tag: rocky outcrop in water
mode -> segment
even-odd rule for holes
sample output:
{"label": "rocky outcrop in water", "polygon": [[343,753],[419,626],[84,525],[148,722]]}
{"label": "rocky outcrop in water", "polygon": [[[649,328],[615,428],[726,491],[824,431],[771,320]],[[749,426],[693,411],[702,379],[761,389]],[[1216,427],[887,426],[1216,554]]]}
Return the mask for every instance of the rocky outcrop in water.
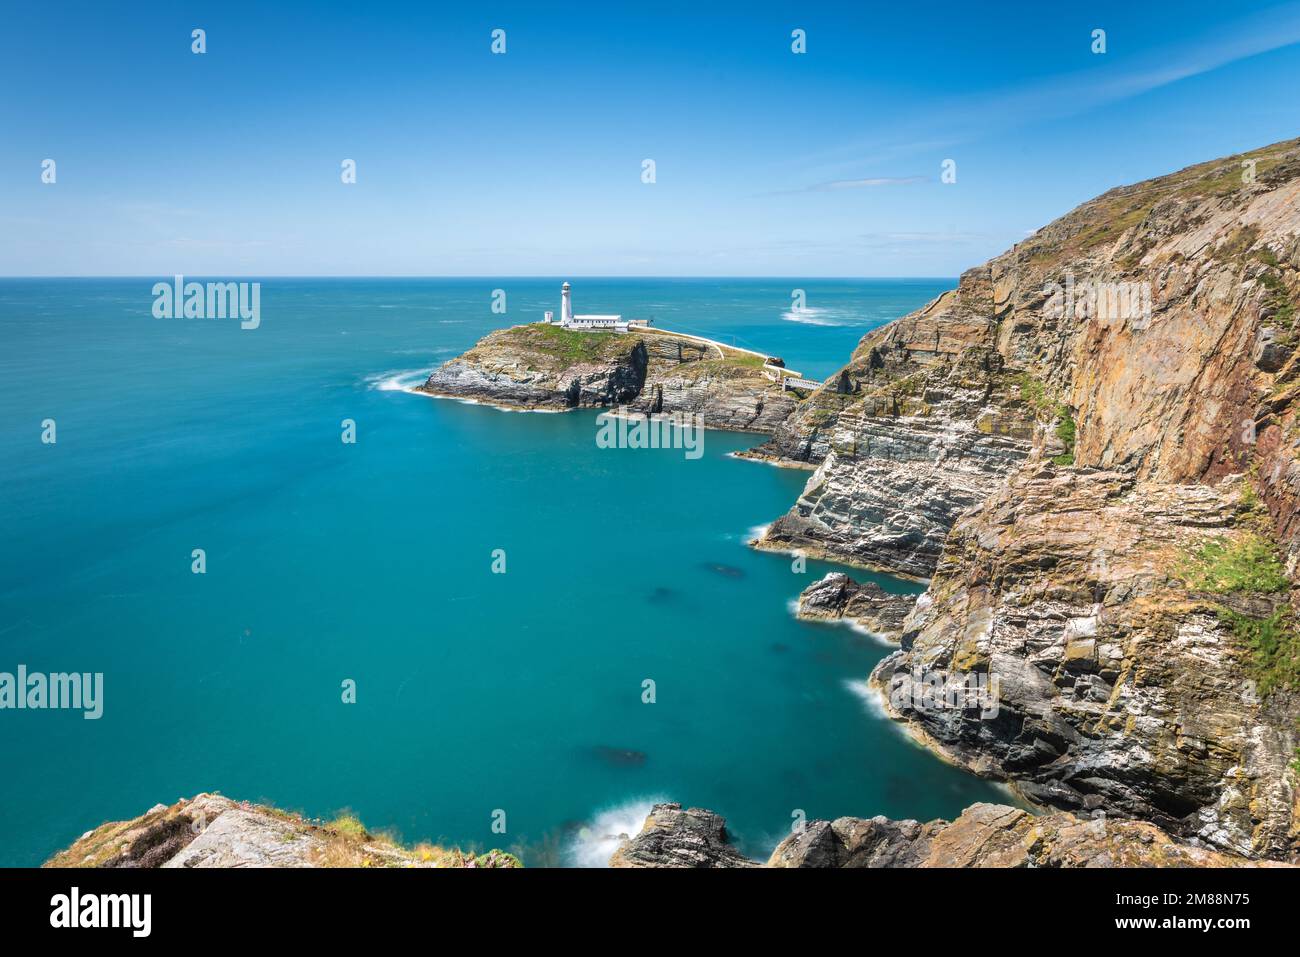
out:
{"label": "rocky outcrop in water", "polygon": [[860,583],[843,573],[833,572],[807,587],[798,598],[797,615],[800,619],[830,621],[847,620],[886,640],[897,642],[902,634],[903,623],[915,604],[917,595],[890,594],[873,582]]}
{"label": "rocky outcrop in water", "polygon": [[695,808],[683,810],[679,804],[665,803],[655,805],[640,832],[620,846],[611,858],[610,866],[624,868],[730,868],[759,866],[738,852],[731,844],[722,818],[713,812]]}
{"label": "rocky outcrop in water", "polygon": [[631,401],[641,392],[649,360],[641,338],[607,333],[570,333],[552,326],[536,325],[513,327],[491,333],[463,355],[449,361],[432,373],[420,390],[430,394],[460,398],[516,408],[559,410],[578,407],[602,407]]}
{"label": "rocky outcrop in water", "polygon": [[763,372],[762,360],[750,354],[647,330],[624,333],[567,330],[554,325],[532,324],[495,331],[466,352],[433,372],[420,390],[429,394],[477,401],[509,408],[562,410],[574,408],[623,406],[633,413],[699,415],[709,428],[771,433],[796,408],[802,394],[783,390]]}
{"label": "rocky outcrop in water", "polygon": [[679,805],[656,805],[643,831],[616,850],[610,866],[637,867],[901,868],[1114,867],[1235,867],[1252,865],[1247,859],[1178,842],[1153,824],[1104,818],[1083,819],[1062,811],[1037,817],[1014,807],[981,803],[970,806],[953,822],[850,818],[811,822],[781,842],[764,865],[742,858],[725,839],[725,823],[712,812],[696,810],[682,812]]}

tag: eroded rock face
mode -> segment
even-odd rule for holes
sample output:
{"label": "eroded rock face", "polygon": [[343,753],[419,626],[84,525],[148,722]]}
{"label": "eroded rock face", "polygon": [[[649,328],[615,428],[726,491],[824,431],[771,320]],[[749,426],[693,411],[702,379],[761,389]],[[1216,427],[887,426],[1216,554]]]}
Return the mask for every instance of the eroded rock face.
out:
{"label": "eroded rock face", "polygon": [[[901,651],[880,662],[871,677],[892,712],[949,757],[986,776],[1012,781],[1030,799],[1049,806],[1150,820],[1175,835],[1245,855],[1291,858],[1296,854],[1294,778],[1288,767],[1297,743],[1292,695],[1282,691],[1261,702],[1250,677],[1248,656],[1206,596],[1189,592],[1174,575],[1189,547],[1209,537],[1238,535],[1240,482],[1220,487],[1143,482],[1123,473],[1056,470],[1049,465],[1032,474],[1021,474],[953,529],[929,590],[905,624]],[[958,687],[977,674],[996,695],[996,708],[955,706],[925,692],[935,676]]]}
{"label": "eroded rock face", "polygon": [[420,390],[433,395],[466,399],[512,408],[560,410],[583,407],[624,407],[636,413],[700,415],[709,428],[771,433],[796,408],[801,395],[784,391],[763,373],[761,359],[733,350],[720,350],[658,332],[578,332],[533,323],[494,332],[463,354],[434,371]]}
{"label": "eroded rock face", "polygon": [[680,804],[666,803],[654,806],[641,831],[618,848],[610,860],[610,867],[655,868],[721,868],[754,867],[758,864],[744,857],[730,843],[723,818],[713,812],[694,808],[683,810]]}
{"label": "eroded rock face", "polygon": [[917,596],[890,594],[873,582],[860,583],[843,573],[832,572],[802,591],[798,601],[798,618],[829,621],[847,620],[888,641],[898,641],[901,636],[903,623],[915,604]]}
{"label": "eroded rock face", "polygon": [[802,832],[787,838],[776,848],[768,862],[768,867],[922,867],[1004,868],[1011,867],[1230,867],[1250,865],[1245,859],[1178,842],[1152,824],[1100,818],[1086,821],[1064,812],[1036,816],[1012,807],[982,803],[970,806],[953,822],[847,818],[809,823]]}

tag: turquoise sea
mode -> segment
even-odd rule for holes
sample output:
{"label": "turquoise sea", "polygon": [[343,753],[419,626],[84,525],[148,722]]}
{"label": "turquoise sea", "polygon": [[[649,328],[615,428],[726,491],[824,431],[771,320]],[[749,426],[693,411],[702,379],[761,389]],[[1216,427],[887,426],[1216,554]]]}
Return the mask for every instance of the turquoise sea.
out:
{"label": "turquoise sea", "polygon": [[[260,328],[242,331],[235,320],[155,320],[148,279],[0,280],[0,670],[103,672],[104,717],[88,722],[77,712],[0,710],[0,865],[35,865],[94,825],[207,789],[328,818],[344,808],[402,838],[521,850],[527,864],[599,863],[657,797],[721,812],[744,851],[765,856],[801,810],[808,818],[853,815],[936,818],[1002,793],[911,745],[861,698],[860,683],[887,648],[845,627],[797,623],[788,607],[803,586],[832,567],[815,561],[799,576],[786,557],[749,550],[746,537],[790,507],[808,474],[728,457],[761,438],[709,431],[700,460],[673,450],[598,449],[595,413],[521,414],[408,394],[400,389],[500,325],[530,321],[557,307],[559,280],[263,280]],[[809,377],[833,373],[864,332],[925,302],[955,281],[612,280],[571,278],[579,312],[621,312],[778,354]],[[805,289],[809,311],[790,315],[791,289]],[[491,313],[494,288],[507,290],[507,315]],[[206,550],[207,574],[190,573],[194,548]],[[357,443],[341,442],[341,420],[356,420]],[[56,420],[57,444],[42,444],[42,420]],[[343,680],[356,681],[357,703],[341,702]],[[506,574],[491,572],[495,549],[505,550]],[[918,586],[876,576],[887,589],[915,590]],[[655,681],[655,703],[642,703],[644,680]],[[495,811],[505,811],[506,834],[492,833]]]}

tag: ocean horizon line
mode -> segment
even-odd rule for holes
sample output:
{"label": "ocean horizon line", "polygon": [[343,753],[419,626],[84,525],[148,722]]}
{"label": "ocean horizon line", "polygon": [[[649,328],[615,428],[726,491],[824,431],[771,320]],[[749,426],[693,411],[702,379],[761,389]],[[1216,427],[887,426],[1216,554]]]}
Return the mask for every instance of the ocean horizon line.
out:
{"label": "ocean horizon line", "polygon": [[[852,276],[786,275],[782,276],[686,275],[588,275],[568,273],[521,275],[485,274],[439,275],[370,274],[335,275],[204,272],[179,273],[198,278],[211,277],[246,279],[354,280],[478,280],[483,279],[504,280],[551,281],[574,280],[585,281],[763,281],[914,282],[957,281],[958,276]],[[51,275],[0,275],[0,280],[156,280],[162,275],[175,276],[177,272],[151,274]]]}

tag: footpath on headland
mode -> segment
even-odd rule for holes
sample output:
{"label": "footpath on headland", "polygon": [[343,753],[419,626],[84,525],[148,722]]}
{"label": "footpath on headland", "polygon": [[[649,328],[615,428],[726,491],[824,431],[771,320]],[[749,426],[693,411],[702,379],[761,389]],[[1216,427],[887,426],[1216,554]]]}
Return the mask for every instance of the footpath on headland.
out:
{"label": "footpath on headland", "polygon": [[772,364],[773,355],[742,347],[723,343],[707,337],[656,327],[641,327],[637,329],[638,334],[654,334],[684,339],[717,349],[719,359],[726,359],[726,350],[754,356],[762,360],[762,370],[766,377],[782,385],[783,389],[792,388],[815,390],[821,387],[824,383],[803,378],[800,373],[784,366]]}

